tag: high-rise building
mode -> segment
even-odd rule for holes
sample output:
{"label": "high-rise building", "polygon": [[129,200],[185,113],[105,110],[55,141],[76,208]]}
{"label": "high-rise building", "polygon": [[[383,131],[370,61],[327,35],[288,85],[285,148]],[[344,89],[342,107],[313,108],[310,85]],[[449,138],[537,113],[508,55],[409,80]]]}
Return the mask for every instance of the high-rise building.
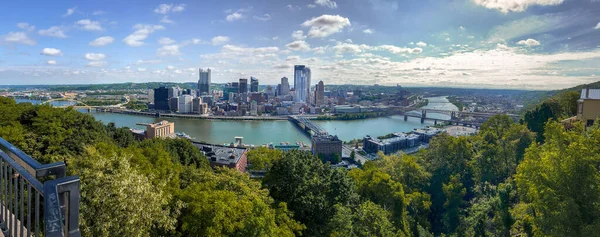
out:
{"label": "high-rise building", "polygon": [[283,77],[282,79],[281,77],[281,82],[280,87],[278,93],[280,95],[286,95],[288,94],[290,89],[289,82],[287,77]]}
{"label": "high-rise building", "polygon": [[181,92],[180,88],[176,87],[171,87],[170,89],[169,87],[168,93],[168,97],[171,98],[175,97],[179,97],[180,94],[181,96]]}
{"label": "high-rise building", "polygon": [[192,113],[193,109],[193,103],[192,105],[193,97],[190,95],[182,95],[179,97],[178,106],[178,112],[181,113]]}
{"label": "high-rise building", "polygon": [[321,81],[319,81],[315,88],[315,105],[320,105],[324,104],[325,99],[324,98],[324,83]]}
{"label": "high-rise building", "polygon": [[247,93],[248,91],[248,79],[240,78],[239,81],[239,88],[238,93]]}
{"label": "high-rise building", "polygon": [[295,65],[294,70],[294,89],[296,94],[295,99],[296,102],[309,102],[311,93],[310,89],[311,77],[311,73],[310,68],[306,67],[303,65]]}
{"label": "high-rise building", "polygon": [[168,95],[169,93],[169,89],[164,86],[161,86],[161,87],[154,89],[154,99],[155,107],[153,107],[157,110],[162,110],[166,111],[169,110],[169,99]]}
{"label": "high-rise building", "polygon": [[206,70],[204,70],[200,68],[199,71],[199,78],[198,85],[199,95],[211,94],[210,88],[211,84],[211,69],[209,68]]}
{"label": "high-rise building", "polygon": [[227,84],[223,89],[223,99],[225,100],[229,100],[230,96],[230,93],[237,94],[239,89],[238,87],[239,87],[237,82],[232,82],[234,83],[227,83]]}
{"label": "high-rise building", "polygon": [[259,82],[257,78],[251,77],[250,92],[258,92],[259,88]]}
{"label": "high-rise building", "polygon": [[174,111],[172,112],[177,112],[179,109],[179,97],[171,97],[173,98],[169,98],[169,110]]}

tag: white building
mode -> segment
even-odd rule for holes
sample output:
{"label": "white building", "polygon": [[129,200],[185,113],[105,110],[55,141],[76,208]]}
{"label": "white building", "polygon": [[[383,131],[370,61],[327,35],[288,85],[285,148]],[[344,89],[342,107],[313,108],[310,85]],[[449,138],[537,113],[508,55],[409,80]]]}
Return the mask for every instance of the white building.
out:
{"label": "white building", "polygon": [[178,112],[181,113],[192,113],[193,111],[193,97],[190,95],[182,95],[179,97],[179,101]]}
{"label": "white building", "polygon": [[294,88],[296,93],[295,100],[297,102],[309,102],[311,97],[310,84],[311,86],[311,72],[310,68],[306,67],[303,65],[295,65],[294,70]]}

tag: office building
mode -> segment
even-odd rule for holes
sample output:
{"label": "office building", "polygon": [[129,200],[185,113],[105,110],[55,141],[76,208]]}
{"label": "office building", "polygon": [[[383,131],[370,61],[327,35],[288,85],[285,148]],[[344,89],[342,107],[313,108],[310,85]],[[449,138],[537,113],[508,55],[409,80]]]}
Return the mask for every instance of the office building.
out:
{"label": "office building", "polygon": [[337,154],[341,158],[342,150],[342,142],[337,136],[329,135],[322,135],[320,136],[313,136],[311,140],[312,140],[312,151],[313,155],[315,155],[326,158],[330,158]]}
{"label": "office building", "polygon": [[169,87],[169,91],[168,94],[169,98],[178,97],[181,95],[181,89],[177,87],[171,87],[170,89]]}
{"label": "office building", "polygon": [[179,97],[178,104],[178,112],[181,113],[190,113],[194,112],[192,110],[193,105],[192,104],[193,97],[190,95],[182,95]]}
{"label": "office building", "polygon": [[274,88],[270,85],[267,85],[265,90],[265,94],[269,97],[267,98],[270,98],[274,97],[276,92],[275,92]]}
{"label": "office building", "polygon": [[251,101],[250,106],[250,112],[249,112],[251,116],[257,116],[258,114],[258,105],[256,101]]}
{"label": "office building", "polygon": [[594,124],[595,120],[600,116],[600,89],[592,89],[586,88],[582,89],[581,96],[579,100],[577,101],[578,105],[577,110],[577,120],[583,121],[587,125],[585,126],[590,126]]}
{"label": "office building", "polygon": [[315,88],[315,99],[314,104],[318,106],[321,105],[323,105],[325,101],[324,96],[324,85],[323,81],[319,81]]}
{"label": "office building", "polygon": [[265,101],[264,94],[262,93],[251,93],[250,96],[250,101],[256,101],[258,103],[264,103]]}
{"label": "office building", "polygon": [[199,113],[201,108],[200,108],[202,103],[203,103],[202,99],[199,97],[192,99],[192,112],[195,113]]}
{"label": "office building", "polygon": [[207,95],[211,93],[210,89],[211,83],[211,69],[209,68],[205,70],[204,71],[201,67],[199,70],[199,74],[198,89],[199,95]]}
{"label": "office building", "polygon": [[150,89],[149,91],[148,89],[148,93],[147,95],[148,99],[148,103],[153,104],[154,104],[154,89]]}
{"label": "office building", "polygon": [[174,123],[166,121],[160,121],[162,122],[151,124],[147,124],[146,127],[146,137],[147,139],[158,138],[164,138],[173,137],[173,136],[175,132],[174,127]]}
{"label": "office building", "polygon": [[258,92],[259,90],[259,82],[257,78],[251,77],[250,92]]}
{"label": "office building", "polygon": [[227,83],[223,89],[223,99],[226,100],[230,100],[230,95],[231,93],[236,94],[239,92],[239,83],[235,82],[233,83]]}
{"label": "office building", "polygon": [[240,80],[239,78],[239,88],[238,93],[247,93],[248,91],[248,79],[241,78]]}
{"label": "office building", "polygon": [[209,104],[207,105],[211,107],[214,106],[214,97],[209,95],[204,95],[199,97],[202,99],[202,103],[204,103]]}
{"label": "office building", "polygon": [[303,65],[295,65],[294,70],[294,89],[296,94],[295,99],[296,102],[309,102],[311,95],[310,87],[311,83],[311,72],[310,68],[306,67]]}
{"label": "office building", "polygon": [[280,95],[287,95],[289,93],[290,89],[290,87],[289,82],[287,77],[283,77],[282,79],[281,77],[281,82],[280,87],[278,93]]}
{"label": "office building", "polygon": [[173,97],[169,99],[169,110],[175,112],[177,112],[179,109],[179,97]]}
{"label": "office building", "polygon": [[161,86],[161,87],[154,89],[154,102],[155,104],[154,109],[157,110],[161,110],[166,111],[170,110],[169,103],[169,99],[168,95],[169,93],[169,89],[164,86]]}

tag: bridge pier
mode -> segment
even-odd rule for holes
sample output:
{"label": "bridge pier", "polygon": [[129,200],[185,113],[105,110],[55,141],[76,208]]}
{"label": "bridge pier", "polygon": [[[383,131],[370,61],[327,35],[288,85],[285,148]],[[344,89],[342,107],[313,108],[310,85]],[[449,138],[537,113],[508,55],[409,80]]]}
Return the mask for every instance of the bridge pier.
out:
{"label": "bridge pier", "polygon": [[404,121],[407,121],[408,119],[408,117],[405,113],[404,117]]}

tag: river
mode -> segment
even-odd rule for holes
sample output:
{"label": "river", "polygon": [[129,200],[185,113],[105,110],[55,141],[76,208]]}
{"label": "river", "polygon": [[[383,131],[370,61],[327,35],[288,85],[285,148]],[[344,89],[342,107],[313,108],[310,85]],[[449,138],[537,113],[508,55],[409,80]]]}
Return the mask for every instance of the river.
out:
{"label": "river", "polygon": [[[244,138],[244,143],[257,145],[271,143],[288,142],[292,143],[301,142],[310,145],[310,139],[293,124],[287,121],[254,121],[210,120],[198,120],[175,118],[158,118],[143,116],[108,113],[100,113],[92,112],[91,114],[97,119],[105,123],[114,122],[118,127],[145,128],[135,124],[157,122],[163,120],[175,122],[175,132],[183,132],[191,136],[194,140],[220,144],[232,142],[237,135]],[[432,124],[431,120],[421,124],[419,118],[410,118],[405,122],[402,115],[369,119],[345,121],[313,121],[323,127],[331,134],[336,135],[342,140],[347,141],[358,138],[362,138],[366,135],[380,136],[395,132],[406,132]],[[446,110],[457,110],[457,107],[452,104],[444,97],[428,98],[429,104],[423,108]],[[17,99],[18,102],[40,103],[40,101],[33,100]],[[446,118],[447,115],[428,114],[428,117]]]}

